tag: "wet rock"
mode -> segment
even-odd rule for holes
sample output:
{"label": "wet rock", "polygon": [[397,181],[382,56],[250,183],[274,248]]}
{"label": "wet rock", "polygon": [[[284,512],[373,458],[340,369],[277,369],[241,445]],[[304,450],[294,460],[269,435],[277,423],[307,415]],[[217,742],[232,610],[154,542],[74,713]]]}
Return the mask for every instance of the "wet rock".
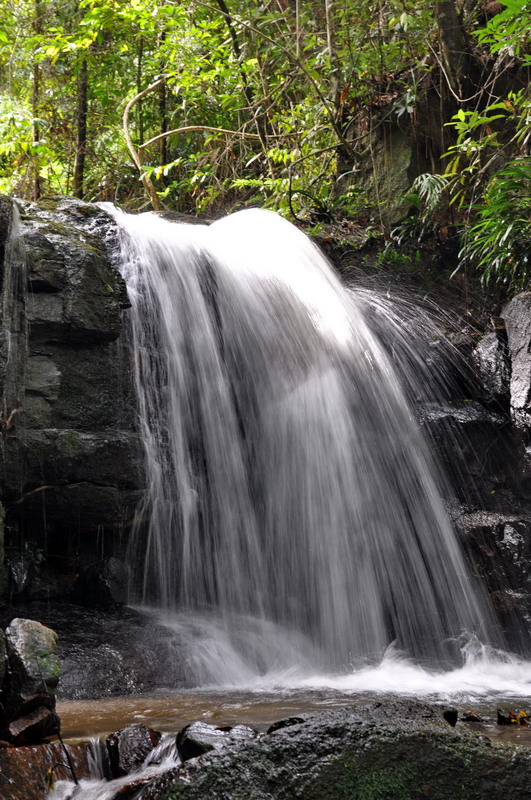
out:
{"label": "wet rock", "polygon": [[129,774],[140,767],[148,755],[158,744],[161,737],[160,733],[142,724],[133,724],[110,735],[106,740],[106,744],[113,777],[120,777]]}
{"label": "wet rock", "polygon": [[[72,780],[71,770],[64,750],[59,743],[22,747],[0,748],[0,797],[4,800],[42,800],[47,796],[52,780]],[[89,743],[74,744],[65,746],[78,779],[91,777],[90,755],[91,747]]]}
{"label": "wet rock", "polygon": [[498,332],[491,332],[482,337],[473,352],[473,358],[482,381],[489,394],[498,397],[507,395],[509,391],[510,373],[510,367],[508,359],[506,339]]}
{"label": "wet rock", "polygon": [[60,721],[55,712],[55,691],[60,673],[60,665],[56,654],[57,648],[57,636],[55,632],[32,620],[15,618],[7,629],[5,636],[6,643],[7,665],[2,692],[2,704],[3,718],[0,724],[1,737],[17,744],[24,744],[38,742],[50,735],[56,734],[60,728]]}
{"label": "wet rock", "polygon": [[177,749],[183,761],[200,756],[210,751],[233,747],[255,738],[257,734],[253,729],[245,725],[227,726],[218,727],[201,721],[197,721],[188,725],[179,732],[176,739]]}
{"label": "wet rock", "polygon": [[518,425],[526,428],[531,426],[531,292],[525,292],[512,299],[504,308],[502,313],[507,329],[508,348],[511,364],[511,377],[510,384],[511,404],[514,421]]}
{"label": "wet rock", "polygon": [[161,674],[169,685],[183,685],[182,669],[176,657],[174,642],[171,631],[156,624],[149,618],[127,607],[116,605],[107,610],[83,607],[64,602],[53,605],[42,602],[32,602],[19,609],[24,615],[39,619],[59,634],[58,653],[61,665],[61,677],[57,690],[57,697],[62,700],[72,699],[76,700],[129,695],[157,690],[160,686]]}
{"label": "wet rock", "polygon": [[90,607],[108,609],[117,604],[122,604],[126,602],[128,585],[129,571],[124,563],[115,558],[109,559],[90,564],[81,571],[74,585],[72,592],[72,599],[79,604]]}
{"label": "wet rock", "polygon": [[57,714],[48,707],[41,706],[23,716],[19,716],[8,725],[7,729],[10,739],[14,744],[19,745],[38,742],[49,736],[56,735],[60,729],[60,720]]}
{"label": "wet rock", "polygon": [[513,478],[519,467],[520,455],[509,419],[502,414],[488,410],[477,401],[456,404],[425,404],[420,410],[419,416],[422,426],[431,440],[433,450],[441,463],[445,466],[454,491],[461,500],[468,500],[472,492],[488,501],[498,486]]}
{"label": "wet rock", "polygon": [[481,716],[478,715],[474,710],[468,710],[463,712],[461,719],[461,721],[466,722],[483,723],[484,721]]}
{"label": "wet rock", "polygon": [[[124,534],[143,487],[142,465],[143,455],[136,429],[136,414],[126,352],[120,339],[123,311],[129,304],[124,283],[109,254],[115,245],[116,225],[101,208],[75,200],[59,198],[37,204],[20,202],[20,223],[13,202],[7,199],[0,204],[0,262],[4,277],[0,310],[0,382],[2,405],[10,413],[16,409],[4,447],[3,495],[7,513],[8,546],[12,559],[12,597],[54,597],[62,582],[54,586],[42,578],[53,571],[65,577],[74,574],[79,559],[116,555],[125,544]],[[27,564],[15,553],[20,541],[30,538],[50,559],[44,571],[31,568],[24,578]],[[104,551],[97,542],[102,530],[106,531]]]}
{"label": "wet rock", "polygon": [[32,560],[26,554],[19,554],[9,557],[6,561],[6,565],[12,596],[18,596],[24,594],[30,584],[32,576],[33,568]]}
{"label": "wet rock", "polygon": [[458,713],[457,709],[453,708],[447,708],[443,713],[443,717],[446,721],[451,727],[455,727],[457,723],[458,719]]}
{"label": "wet rock", "polygon": [[40,706],[54,708],[54,692],[58,683],[61,670],[57,652],[57,633],[34,620],[15,618],[6,630],[6,637],[8,664],[8,675],[6,709],[14,719],[12,712],[16,709],[19,715]]}
{"label": "wet rock", "polygon": [[304,719],[301,717],[290,717],[278,721],[272,724],[268,729],[266,733],[271,734],[278,730],[295,725],[303,723]]}
{"label": "wet rock", "polygon": [[450,728],[437,711],[423,704],[403,702],[376,704],[348,711],[333,711],[304,715],[304,721],[231,749],[209,752],[200,759],[190,761],[155,779],[142,793],[142,800],[202,800],[206,797],[245,798],[251,793],[256,800],[290,800],[297,797],[306,800],[328,800],[394,798],[417,800],[421,797],[431,797],[440,800],[503,800],[511,796],[525,796],[531,781],[531,754],[528,748],[494,743],[463,727]]}
{"label": "wet rock", "polygon": [[0,689],[2,687],[5,675],[6,655],[6,644],[4,631],[0,630]]}
{"label": "wet rock", "polygon": [[531,518],[523,509],[518,514],[518,504],[513,501],[516,513],[482,511],[464,512],[455,518],[456,529],[474,575],[488,591],[504,634],[512,648],[519,652],[527,652],[531,619],[531,588],[530,584],[531,544]]}
{"label": "wet rock", "polygon": [[57,220],[48,220],[33,206],[24,206],[23,213],[22,236],[28,260],[28,284],[31,291],[27,299],[27,312],[33,341],[95,344],[116,339],[120,331],[121,299],[124,293],[120,277],[109,263],[100,239],[74,225],[67,225]]}

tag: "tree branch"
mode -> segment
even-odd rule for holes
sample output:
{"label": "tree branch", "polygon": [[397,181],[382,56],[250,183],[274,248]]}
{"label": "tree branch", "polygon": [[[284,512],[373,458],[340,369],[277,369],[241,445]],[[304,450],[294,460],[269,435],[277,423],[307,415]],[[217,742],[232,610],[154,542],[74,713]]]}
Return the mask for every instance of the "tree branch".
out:
{"label": "tree branch", "polygon": [[143,168],[142,159],[142,145],[138,150],[136,149],[129,131],[129,117],[132,107],[147,94],[161,85],[166,80],[163,78],[158,80],[139,93],[126,104],[124,111],[122,125],[126,143],[132,158],[140,174],[141,179],[145,189],[149,197],[154,210],[159,211],[163,210],[163,206],[153,183],[148,175]]}

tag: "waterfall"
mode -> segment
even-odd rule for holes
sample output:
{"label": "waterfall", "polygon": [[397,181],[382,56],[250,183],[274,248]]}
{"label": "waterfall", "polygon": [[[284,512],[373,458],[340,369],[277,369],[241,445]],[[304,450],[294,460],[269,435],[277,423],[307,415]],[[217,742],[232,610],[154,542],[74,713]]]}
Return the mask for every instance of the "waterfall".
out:
{"label": "waterfall", "polygon": [[224,631],[259,669],[270,667],[271,651],[291,649],[331,672],[378,661],[390,644],[418,662],[446,667],[454,659],[462,633],[492,639],[487,601],[473,586],[440,497],[436,467],[406,398],[406,387],[426,379],[414,362],[404,378],[398,356],[404,336],[388,302],[366,291],[346,290],[317,248],[299,230],[271,212],[252,209],[237,213],[208,226],[171,223],[151,214],[131,216],[112,210],[123,232],[121,267],[131,298],[131,331],[140,425],[145,448],[147,492],[132,543],[134,563],[143,565],[141,600],[182,613],[192,627],[200,618]]}

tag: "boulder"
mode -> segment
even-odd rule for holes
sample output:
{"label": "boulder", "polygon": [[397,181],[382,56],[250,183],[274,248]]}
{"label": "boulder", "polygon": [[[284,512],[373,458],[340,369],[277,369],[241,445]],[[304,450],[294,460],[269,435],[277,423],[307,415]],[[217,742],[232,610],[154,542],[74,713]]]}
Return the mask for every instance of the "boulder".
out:
{"label": "boulder", "polygon": [[20,701],[21,707],[33,705],[36,699],[42,700],[45,705],[57,687],[61,670],[57,652],[57,633],[34,620],[15,618],[5,631],[7,647],[10,697],[11,701]]}
{"label": "boulder", "polygon": [[253,739],[257,736],[256,731],[246,725],[226,726],[215,726],[201,721],[197,721],[188,725],[179,732],[176,739],[177,750],[183,761],[200,756],[213,750],[219,750],[236,746]]}
{"label": "boulder", "polygon": [[142,724],[137,723],[128,726],[110,735],[106,740],[106,744],[113,777],[119,777],[130,774],[141,766],[151,751],[159,744],[161,737],[160,733]]}
{"label": "boulder", "polygon": [[55,692],[60,674],[60,664],[57,655],[57,633],[37,622],[27,619],[15,618],[6,630],[7,672],[3,689],[4,725],[4,737],[16,743],[27,743],[37,741],[59,731],[59,719],[55,713]]}
{"label": "boulder", "polygon": [[527,428],[531,426],[531,292],[524,292],[512,299],[502,310],[502,316],[505,321],[507,331],[508,349],[511,365],[510,395],[512,412],[515,423],[521,427]]}
{"label": "boulder", "polygon": [[452,728],[442,719],[442,711],[419,703],[403,701],[386,704],[376,703],[359,709],[330,711],[305,715],[302,722],[278,729],[270,734],[229,749],[215,750],[175,768],[155,779],[142,793],[142,800],[197,800],[211,797],[241,800],[252,796],[256,800],[324,800],[419,800],[426,797],[436,800],[504,800],[508,797],[526,796],[531,780],[531,753],[528,748],[496,743],[465,729],[462,722]]}

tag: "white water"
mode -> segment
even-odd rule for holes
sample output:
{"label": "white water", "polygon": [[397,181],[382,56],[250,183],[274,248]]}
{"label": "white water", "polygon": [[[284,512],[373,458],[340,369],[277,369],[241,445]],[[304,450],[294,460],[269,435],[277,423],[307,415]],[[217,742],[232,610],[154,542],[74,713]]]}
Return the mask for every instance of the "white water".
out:
{"label": "white water", "polygon": [[[215,694],[219,690],[257,694],[278,693],[287,697],[302,690],[308,690],[307,699],[324,690],[332,690],[346,697],[368,693],[405,695],[457,702],[471,702],[506,697],[531,699],[531,662],[510,653],[484,644],[475,636],[463,635],[453,642],[460,664],[455,668],[442,668],[429,663],[422,665],[409,658],[392,642],[377,664],[370,658],[358,659],[348,670],[324,671],[319,663],[319,654],[310,640],[302,635],[256,618],[242,616],[224,619],[218,616],[167,611],[145,608],[138,608],[157,624],[172,631],[175,651],[175,662],[179,664],[177,684],[193,692],[193,686]],[[165,688],[171,693],[174,683],[170,675]]]}
{"label": "white water", "polygon": [[[346,291],[317,250],[292,226],[268,212],[246,211],[207,227],[170,224],[150,214],[130,217],[110,208],[124,230],[122,265],[132,303],[132,348],[149,487],[130,550],[131,565],[144,565],[137,599],[152,605],[141,609],[154,623],[170,629],[176,673],[161,675],[169,694],[136,700],[134,713],[120,724],[166,719],[164,730],[191,714],[223,722],[262,722],[313,708],[365,702],[367,695],[406,695],[475,706],[531,696],[531,664],[498,649],[501,643],[483,589],[473,585],[440,497],[440,478],[405,396],[431,400],[429,381],[444,382],[425,369],[425,355],[411,337],[412,320],[397,314],[386,298],[366,291]],[[130,781],[155,775],[179,762],[167,739],[137,773],[108,783],[95,765],[93,780],[58,784],[49,800],[109,800]]]}
{"label": "white water", "polygon": [[120,789],[138,778],[148,779],[153,778],[179,764],[180,760],[175,745],[175,737],[163,736],[158,746],[149,753],[141,767],[133,773],[113,780],[105,780],[105,767],[101,754],[101,747],[99,742],[95,742],[93,748],[94,753],[93,764],[93,777],[89,779],[80,779],[76,786],[70,781],[59,781],[53,790],[48,795],[48,800],[112,800]]}
{"label": "white water", "polygon": [[[239,647],[255,676],[272,671],[268,660],[283,652],[281,669],[296,670],[308,662],[320,673],[350,673],[361,664],[378,664],[392,641],[405,658],[439,669],[462,663],[458,641],[465,634],[496,642],[487,598],[473,585],[440,498],[437,471],[404,395],[413,385],[421,395],[426,374],[385,298],[345,290],[318,250],[295,228],[272,213],[252,209],[221,220],[209,227],[172,224],[150,214],[133,217],[114,212],[124,231],[122,267],[132,301],[133,352],[149,487],[141,517],[151,519],[147,529],[138,526],[131,555],[133,564],[144,564],[142,599],[170,609],[177,609],[242,639]],[[193,660],[197,682],[239,683],[246,671],[208,652],[221,638],[202,636],[203,658]],[[399,353],[407,352],[406,363],[396,363]]]}

